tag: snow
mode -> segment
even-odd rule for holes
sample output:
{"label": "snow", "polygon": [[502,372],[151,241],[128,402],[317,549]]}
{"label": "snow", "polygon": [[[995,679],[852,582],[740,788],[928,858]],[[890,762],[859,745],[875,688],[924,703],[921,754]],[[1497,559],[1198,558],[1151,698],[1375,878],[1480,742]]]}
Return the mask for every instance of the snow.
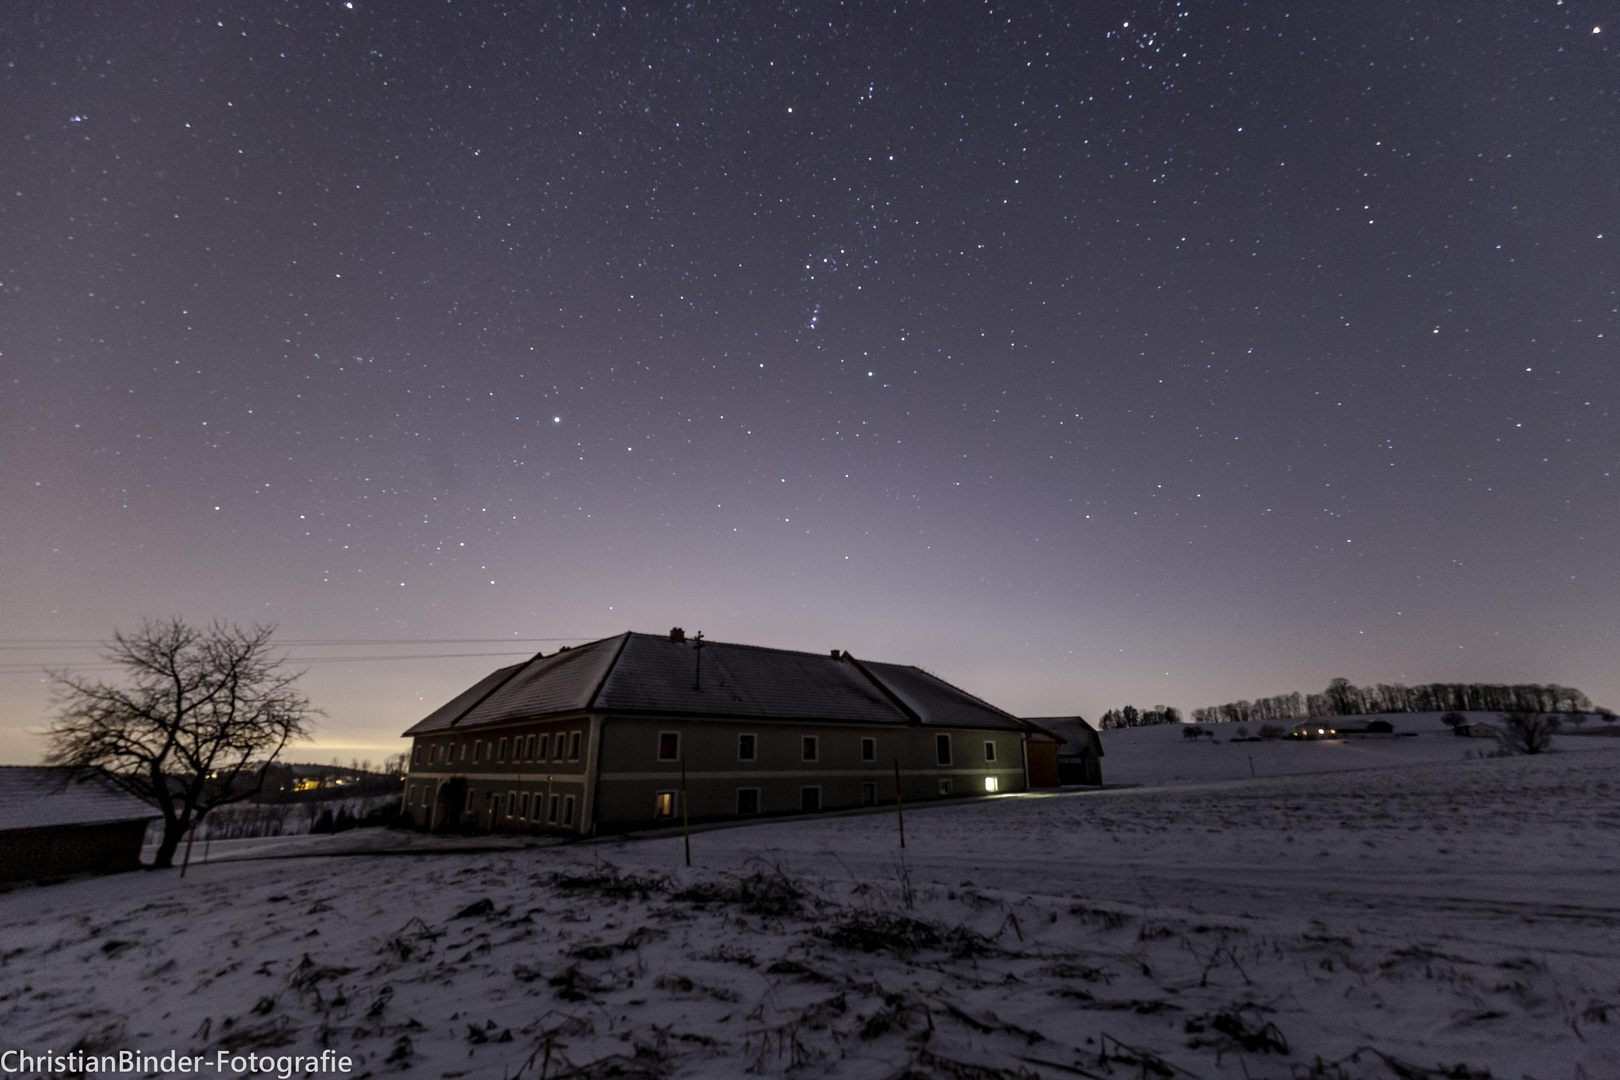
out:
{"label": "snow", "polygon": [[[1321,740],[1234,741],[1239,727],[1257,735],[1261,723],[1205,725],[1215,735],[1194,740],[1183,736],[1188,725],[1161,725],[1101,732],[1103,779],[1110,784],[1174,784],[1271,777],[1463,761],[1494,754],[1498,748],[1494,739],[1459,737],[1439,721],[1443,713],[1408,713],[1335,718],[1335,723],[1360,725],[1379,719],[1393,725],[1396,737],[1376,736]],[[1555,736],[1554,746],[1561,751],[1607,750],[1612,744],[1597,734],[1605,725],[1593,721],[1578,729],[1581,733]],[[1464,713],[1470,723],[1496,724],[1498,713]],[[1280,726],[1289,727],[1296,721],[1285,721]]]}
{"label": "snow", "polygon": [[[694,832],[688,871],[679,834],[557,845],[494,837],[465,841],[373,831],[215,843],[206,866],[22,888],[0,896],[0,1029],[5,1047],[316,1053],[327,1046],[358,1059],[355,1074],[478,1077],[802,1075],[848,1077],[1596,1077],[1620,1074],[1620,905],[1615,902],[1620,829],[1614,798],[1620,739],[1572,738],[1563,752],[1516,758],[1474,757],[1434,736],[1449,753],[1334,772],[1039,794],[908,809],[903,853],[891,811]],[[1185,747],[1215,763],[1263,744]],[[1281,748],[1335,754],[1321,743]]]}

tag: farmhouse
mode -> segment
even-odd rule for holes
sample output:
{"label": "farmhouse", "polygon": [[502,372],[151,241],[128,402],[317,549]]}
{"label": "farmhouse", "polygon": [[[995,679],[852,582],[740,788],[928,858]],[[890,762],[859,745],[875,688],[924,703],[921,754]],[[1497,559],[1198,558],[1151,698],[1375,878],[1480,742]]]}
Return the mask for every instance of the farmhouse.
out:
{"label": "farmhouse", "polygon": [[[1103,751],[1099,734],[1082,716],[1063,716],[1026,718],[1027,722],[1060,739],[1061,743],[1056,746],[1053,761],[1059,782],[1064,785],[1102,785],[1101,761]],[[1031,757],[1032,763],[1041,754],[1032,747]]]}
{"label": "farmhouse", "polygon": [[1026,741],[1054,741],[1049,734],[915,667],[864,661],[837,650],[821,654],[688,639],[678,627],[667,636],[627,633],[495,671],[405,732],[413,741],[404,807],[421,828],[585,834],[618,831],[681,820],[683,790],[691,821],[815,811],[894,802],[897,786],[904,801],[1021,791],[1030,786]]}
{"label": "farmhouse", "polygon": [[149,821],[158,816],[157,810],[120,789],[101,771],[58,767],[0,766],[0,882],[61,879],[79,873],[107,873],[139,869],[141,846]]}

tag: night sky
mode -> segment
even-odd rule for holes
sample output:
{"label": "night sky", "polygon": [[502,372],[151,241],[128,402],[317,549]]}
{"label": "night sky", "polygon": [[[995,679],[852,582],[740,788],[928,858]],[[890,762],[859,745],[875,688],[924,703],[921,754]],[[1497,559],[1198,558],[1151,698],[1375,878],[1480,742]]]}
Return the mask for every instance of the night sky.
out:
{"label": "night sky", "polygon": [[1620,81],[1614,3],[511,4],[458,2],[12,3],[0,11],[0,760],[36,761],[48,699],[40,665],[92,660],[91,643],[148,615],[276,622],[327,720],[303,759],[392,754],[400,731],[508,657],[634,628],[918,664],[1020,715],[1199,705],[1352,681],[1558,681],[1619,708]]}

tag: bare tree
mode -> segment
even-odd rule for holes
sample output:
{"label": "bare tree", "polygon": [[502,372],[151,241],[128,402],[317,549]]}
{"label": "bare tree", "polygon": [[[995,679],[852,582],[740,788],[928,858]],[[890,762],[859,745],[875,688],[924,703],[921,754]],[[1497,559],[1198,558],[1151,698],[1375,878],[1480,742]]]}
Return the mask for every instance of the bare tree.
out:
{"label": "bare tree", "polygon": [[46,732],[51,747],[45,761],[57,765],[104,768],[128,791],[159,808],[165,831],[153,867],[169,867],[185,831],[213,808],[249,798],[262,788],[266,771],[289,742],[307,737],[317,712],[294,684],[302,673],[287,671],[285,659],[272,651],[273,627],[214,624],[201,630],[177,618],[146,622],[133,634],[116,633],[102,656],[125,669],[124,685],[112,685],[67,671],[51,673],[56,714]]}
{"label": "bare tree", "polygon": [[1504,747],[1515,753],[1534,754],[1543,752],[1550,746],[1553,736],[1558,730],[1560,725],[1558,716],[1529,712],[1516,712],[1501,714],[1501,742]]}

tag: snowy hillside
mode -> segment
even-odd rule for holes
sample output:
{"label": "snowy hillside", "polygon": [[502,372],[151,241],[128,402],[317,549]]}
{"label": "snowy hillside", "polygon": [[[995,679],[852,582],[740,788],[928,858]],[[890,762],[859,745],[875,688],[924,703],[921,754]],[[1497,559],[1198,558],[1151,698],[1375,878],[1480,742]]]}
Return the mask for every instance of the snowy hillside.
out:
{"label": "snowy hillside", "polygon": [[[0,896],[0,1024],[9,1045],[315,1053],[327,1046],[361,1059],[355,1074],[431,1077],[730,1077],[744,1074],[854,1077],[1620,1077],[1620,907],[1614,899],[1620,824],[1614,801],[1620,739],[1585,739],[1594,749],[1529,757],[1448,760],[1371,770],[1189,786],[1057,793],[908,810],[903,856],[891,813],[790,821],[695,833],[688,872],[679,836],[500,850],[286,858],[381,840],[361,833],[215,845],[215,862],[191,869],[24,888]],[[1248,753],[1242,745],[1187,747],[1188,754]],[[219,862],[230,849],[283,857]]]}
{"label": "snowy hillside", "polygon": [[[1234,741],[1241,727],[1256,735],[1261,724],[1220,724],[1205,727],[1215,738],[1187,739],[1184,725],[1160,725],[1101,732],[1103,780],[1108,784],[1174,784],[1272,777],[1396,766],[1455,762],[1491,755],[1498,747],[1492,739],[1457,737],[1440,720],[1441,713],[1407,713],[1338,718],[1338,722],[1364,723],[1381,719],[1391,723],[1398,735],[1393,738],[1349,738],[1319,741],[1294,740]],[[1616,744],[1594,733],[1605,725],[1592,721],[1579,730],[1595,734],[1556,735],[1554,745],[1560,751],[1603,750]],[[1496,713],[1468,713],[1469,722],[1495,723]]]}

